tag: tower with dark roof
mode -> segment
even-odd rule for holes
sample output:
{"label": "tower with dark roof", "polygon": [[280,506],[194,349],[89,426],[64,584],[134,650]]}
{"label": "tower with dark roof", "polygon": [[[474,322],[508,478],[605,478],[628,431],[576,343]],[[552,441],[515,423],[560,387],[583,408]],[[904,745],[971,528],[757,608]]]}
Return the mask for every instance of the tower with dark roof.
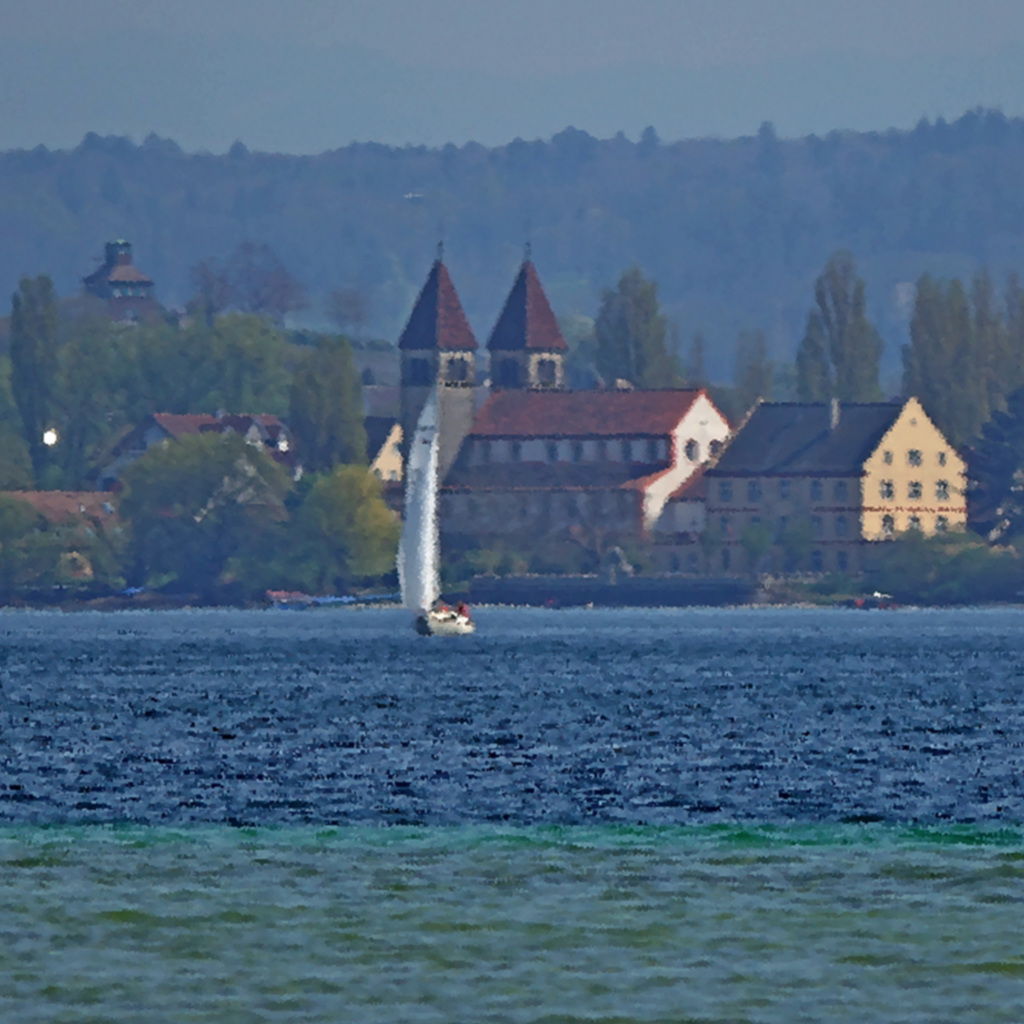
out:
{"label": "tower with dark roof", "polygon": [[498,390],[533,389],[543,390],[562,389],[565,378],[564,361],[567,347],[533,264],[527,253],[487,345],[490,356],[491,387]]}
{"label": "tower with dark roof", "polygon": [[86,292],[106,302],[109,314],[115,320],[132,322],[155,317],[160,314],[160,307],[155,297],[153,280],[134,266],[132,260],[132,246],[130,242],[121,239],[105,244],[104,261],[98,269],[83,279],[83,287]]}
{"label": "tower with dark roof", "polygon": [[401,424],[403,436],[403,459],[407,453],[407,445],[430,391],[436,386],[438,391],[440,446],[439,472],[442,480],[453,463],[464,438],[471,428],[474,409],[475,353],[478,347],[447,269],[439,252],[399,341],[401,368]]}

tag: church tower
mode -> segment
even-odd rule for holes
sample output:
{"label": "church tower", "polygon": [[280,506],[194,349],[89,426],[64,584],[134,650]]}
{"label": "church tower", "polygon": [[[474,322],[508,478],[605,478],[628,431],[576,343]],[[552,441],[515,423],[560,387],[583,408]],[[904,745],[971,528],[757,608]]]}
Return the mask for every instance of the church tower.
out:
{"label": "church tower", "polygon": [[432,388],[437,384],[440,434],[439,476],[443,480],[455,459],[463,440],[471,428],[474,413],[475,353],[478,346],[467,320],[439,248],[439,252],[399,341],[401,369],[401,425],[403,437],[403,461],[421,411]]}
{"label": "church tower", "polygon": [[557,390],[565,387],[565,372],[564,363],[567,347],[543,289],[528,250],[500,316],[489,338],[491,388],[497,390]]}

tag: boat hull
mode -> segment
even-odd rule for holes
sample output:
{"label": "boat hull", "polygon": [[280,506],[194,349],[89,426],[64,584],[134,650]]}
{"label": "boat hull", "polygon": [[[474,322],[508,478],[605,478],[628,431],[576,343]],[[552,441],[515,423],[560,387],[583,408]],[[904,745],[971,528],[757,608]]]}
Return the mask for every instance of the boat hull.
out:
{"label": "boat hull", "polygon": [[468,635],[475,632],[475,623],[466,616],[429,612],[429,613],[417,615],[414,621],[414,627],[417,633],[426,636],[455,636]]}

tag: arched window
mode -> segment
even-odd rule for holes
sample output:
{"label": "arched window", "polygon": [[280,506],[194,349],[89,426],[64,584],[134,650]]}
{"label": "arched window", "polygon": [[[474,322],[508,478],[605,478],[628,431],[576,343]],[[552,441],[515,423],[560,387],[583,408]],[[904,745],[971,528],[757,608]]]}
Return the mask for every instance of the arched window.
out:
{"label": "arched window", "polygon": [[684,449],[686,458],[691,462],[698,462],[700,455],[700,448],[699,444],[696,440],[692,438],[686,441]]}
{"label": "arched window", "polygon": [[540,359],[537,364],[537,376],[538,384],[543,387],[554,387],[557,382],[557,365],[555,361],[551,359]]}

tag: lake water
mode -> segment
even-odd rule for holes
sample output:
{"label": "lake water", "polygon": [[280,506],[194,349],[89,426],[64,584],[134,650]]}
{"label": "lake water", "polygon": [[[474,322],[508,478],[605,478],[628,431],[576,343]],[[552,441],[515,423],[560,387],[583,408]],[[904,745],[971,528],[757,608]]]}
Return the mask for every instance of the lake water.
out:
{"label": "lake water", "polygon": [[477,636],[444,641],[415,637],[403,612],[0,613],[0,1021],[1020,1021],[1024,1016],[1021,910],[1024,899],[1024,611],[863,612],[806,610],[558,611],[481,609]]}

